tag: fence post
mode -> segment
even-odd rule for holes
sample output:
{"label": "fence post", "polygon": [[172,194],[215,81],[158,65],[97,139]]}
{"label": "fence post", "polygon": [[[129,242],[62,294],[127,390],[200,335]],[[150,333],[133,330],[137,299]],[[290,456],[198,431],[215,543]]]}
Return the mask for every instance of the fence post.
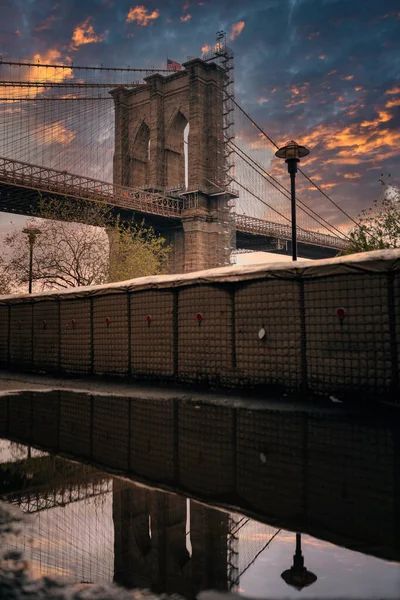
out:
{"label": "fence post", "polygon": [[179,291],[176,288],[173,291],[173,373],[174,377],[178,377],[179,359],[179,342],[178,319]]}
{"label": "fence post", "polygon": [[235,371],[237,365],[236,342],[236,286],[234,283],[231,288],[231,319],[232,353],[232,367]]}
{"label": "fence post", "polygon": [[389,326],[390,338],[391,368],[391,389],[394,399],[398,390],[399,381],[398,366],[398,357],[396,333],[396,316],[395,301],[394,278],[394,272],[389,271],[387,274],[387,285],[388,307]]}
{"label": "fence post", "polygon": [[90,374],[94,374],[94,334],[93,313],[93,296],[90,296],[89,300],[90,304]]}
{"label": "fence post", "polygon": [[7,357],[6,362],[8,370],[10,367],[10,355],[11,335],[11,307],[9,303],[7,307],[8,321],[8,325],[7,346]]}
{"label": "fence post", "polygon": [[58,373],[61,374],[62,372],[62,350],[61,352],[62,346],[62,334],[61,313],[61,299],[57,297],[58,315]]}
{"label": "fence post", "polygon": [[301,391],[305,394],[308,390],[308,383],[307,360],[307,349],[305,313],[305,302],[304,285],[304,281],[300,275],[298,279],[299,287],[299,301],[300,323],[301,364]]}
{"label": "fence post", "polygon": [[131,333],[132,335],[131,326],[131,296],[129,291],[127,291],[127,304],[128,326],[128,376],[132,377],[132,352]]}

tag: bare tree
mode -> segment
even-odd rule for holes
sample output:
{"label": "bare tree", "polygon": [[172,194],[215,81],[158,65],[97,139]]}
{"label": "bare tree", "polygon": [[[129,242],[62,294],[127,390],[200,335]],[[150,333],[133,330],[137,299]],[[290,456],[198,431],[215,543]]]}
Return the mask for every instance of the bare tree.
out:
{"label": "bare tree", "polygon": [[[54,289],[101,284],[111,281],[117,281],[144,275],[156,274],[162,271],[168,252],[164,239],[156,235],[153,230],[142,225],[123,225],[114,218],[109,208],[101,204],[77,201],[61,202],[55,199],[45,200],[41,199],[39,203],[40,219],[31,219],[29,223],[40,229],[41,234],[36,237],[33,256],[33,280],[36,284],[36,289]],[[21,284],[27,283],[29,276],[29,250],[26,237],[19,229],[5,237],[5,244],[9,247],[11,258],[7,267],[13,274],[17,282]],[[109,237],[112,242],[114,256],[119,256],[118,260],[113,260],[110,266]]]}
{"label": "bare tree", "polygon": [[4,295],[12,293],[13,288],[13,276],[9,265],[0,255],[0,295]]}

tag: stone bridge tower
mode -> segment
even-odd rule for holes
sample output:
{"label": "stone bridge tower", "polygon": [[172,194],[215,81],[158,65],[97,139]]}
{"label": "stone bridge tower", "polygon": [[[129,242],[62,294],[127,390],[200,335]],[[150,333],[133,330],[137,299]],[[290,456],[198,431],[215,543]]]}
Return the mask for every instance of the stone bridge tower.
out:
{"label": "stone bridge tower", "polygon": [[184,70],[165,76],[157,73],[146,78],[144,82],[133,89],[119,88],[112,92],[115,105],[115,132],[114,183],[136,188],[140,187],[173,195],[179,194],[185,199],[181,223],[172,229],[164,229],[163,233],[173,245],[170,272],[186,272],[229,264],[232,228],[229,206],[234,195],[227,192],[226,143],[226,116],[224,94],[226,72],[215,63],[194,59],[183,64]]}

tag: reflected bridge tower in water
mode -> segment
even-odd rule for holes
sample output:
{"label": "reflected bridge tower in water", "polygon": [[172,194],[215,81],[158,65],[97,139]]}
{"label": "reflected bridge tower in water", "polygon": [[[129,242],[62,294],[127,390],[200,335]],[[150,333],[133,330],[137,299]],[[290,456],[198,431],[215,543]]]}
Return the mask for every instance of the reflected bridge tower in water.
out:
{"label": "reflected bridge tower in water", "polygon": [[114,479],[113,504],[114,540],[114,578],[117,583],[126,587],[150,587],[156,591],[181,593],[187,596],[193,596],[202,589],[229,590],[233,558],[232,545],[235,541],[230,538],[229,531],[231,518],[228,514],[176,495],[148,489]]}

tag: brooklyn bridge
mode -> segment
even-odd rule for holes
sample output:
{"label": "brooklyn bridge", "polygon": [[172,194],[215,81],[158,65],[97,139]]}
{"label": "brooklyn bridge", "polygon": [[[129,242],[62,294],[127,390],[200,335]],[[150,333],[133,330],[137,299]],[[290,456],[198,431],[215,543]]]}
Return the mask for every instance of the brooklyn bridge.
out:
{"label": "brooklyn bridge", "polygon": [[[61,202],[73,202],[78,199],[108,204],[123,219],[144,220],[173,244],[169,272],[180,273],[230,264],[232,253],[261,250],[289,255],[291,251],[290,192],[277,174],[284,171],[273,162],[275,143],[235,100],[233,54],[222,37],[209,54],[187,60],[180,71],[146,68],[114,68],[9,62],[0,62],[0,211],[36,216],[39,197],[59,198]],[[298,188],[298,254],[305,258],[326,258],[334,256],[346,246],[348,235],[338,227],[347,215],[301,170]]]}

